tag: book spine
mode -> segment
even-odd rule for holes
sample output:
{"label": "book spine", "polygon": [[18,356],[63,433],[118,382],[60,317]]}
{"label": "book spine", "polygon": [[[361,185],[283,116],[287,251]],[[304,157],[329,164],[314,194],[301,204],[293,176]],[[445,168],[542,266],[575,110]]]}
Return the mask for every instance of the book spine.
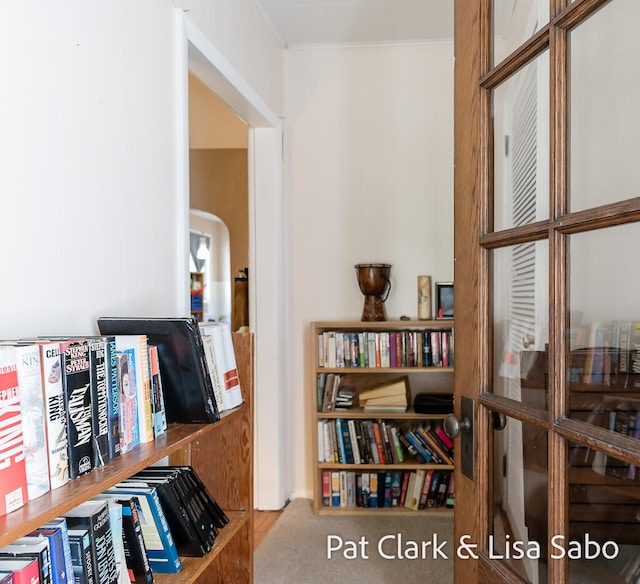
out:
{"label": "book spine", "polygon": [[73,575],[74,584],[95,584],[92,554],[91,553],[90,535],[88,530],[74,530],[69,530],[69,537],[71,554],[73,566]]}
{"label": "book spine", "polygon": [[65,395],[67,414],[69,475],[72,480],[93,471],[93,458],[92,417],[89,362],[89,347],[86,340],[73,340],[61,343],[62,376]]}
{"label": "book spine", "polygon": [[19,389],[15,352],[14,347],[0,347],[0,517],[23,506],[27,499],[27,488]]}
{"label": "book spine", "polygon": [[68,437],[66,404],[62,379],[60,346],[58,342],[40,344],[41,372],[45,402],[46,429],[47,435],[49,465],[50,485],[53,490],[69,482],[68,453]]}
{"label": "book spine", "polygon": [[107,377],[106,362],[106,342],[103,338],[88,339],[89,349],[90,382],[92,417],[93,451],[94,456],[93,463],[94,469],[103,466],[110,460],[109,453],[109,426]]}
{"label": "book spine", "polygon": [[118,368],[115,336],[107,336],[105,339],[105,361],[107,386],[108,414],[108,455],[110,459],[114,459],[120,455],[120,430]]}
{"label": "book spine", "polygon": [[16,346],[16,359],[21,407],[23,438],[25,450],[25,469],[27,480],[27,495],[29,500],[39,497],[50,490],[49,464],[45,422],[46,416],[41,374],[40,353],[39,347],[35,344]]}
{"label": "book spine", "polygon": [[[139,335],[139,344],[136,350],[136,366],[139,366],[139,378],[137,381],[137,389],[139,393],[137,397],[138,413],[138,419],[140,430],[140,442],[145,443],[153,441],[154,437],[153,424],[153,404],[151,394],[148,342],[146,335]],[[138,375],[138,367],[136,367],[136,372]]]}

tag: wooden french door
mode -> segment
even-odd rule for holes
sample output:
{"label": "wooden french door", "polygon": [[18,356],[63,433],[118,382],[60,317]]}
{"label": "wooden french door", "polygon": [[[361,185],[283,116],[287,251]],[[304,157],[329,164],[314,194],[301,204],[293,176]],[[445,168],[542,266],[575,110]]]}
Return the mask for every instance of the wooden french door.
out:
{"label": "wooden french door", "polygon": [[456,417],[470,419],[456,440],[456,495],[455,536],[451,551],[455,559],[455,582],[465,584],[474,582],[589,583],[640,582],[640,460],[640,271],[635,253],[640,250],[640,72],[639,0],[455,0],[455,259]]}

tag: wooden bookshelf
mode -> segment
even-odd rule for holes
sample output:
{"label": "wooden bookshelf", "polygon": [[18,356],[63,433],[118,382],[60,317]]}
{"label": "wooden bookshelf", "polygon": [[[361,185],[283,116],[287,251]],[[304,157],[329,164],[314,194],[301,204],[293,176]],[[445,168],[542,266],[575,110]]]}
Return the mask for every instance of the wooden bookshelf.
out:
{"label": "wooden bookshelf", "polygon": [[200,322],[204,322],[204,312],[203,295],[205,283],[204,280],[204,273],[200,272],[190,272],[191,309],[191,314]]}
{"label": "wooden bookshelf", "polygon": [[[320,335],[329,332],[351,333],[370,332],[412,332],[417,333],[436,331],[453,333],[453,320],[410,321],[390,321],[374,322],[352,321],[327,321],[310,323],[310,352],[309,359],[311,372],[309,383],[310,420],[313,428],[312,451],[314,485],[313,506],[315,514],[371,514],[451,516],[454,510],[446,507],[435,507],[418,510],[401,507],[332,506],[323,504],[322,477],[323,472],[353,472],[357,473],[412,472],[419,469],[452,472],[454,465],[427,463],[415,458],[411,458],[401,463],[389,464],[345,464],[341,462],[319,462],[319,438],[317,429],[319,422],[326,420],[333,421],[338,418],[346,420],[384,420],[393,423],[404,423],[434,421],[441,421],[447,414],[417,414],[413,408],[413,399],[417,393],[453,393],[453,366],[427,366],[421,361],[410,366],[354,366],[348,363],[334,366],[324,359],[320,346]],[[406,412],[366,412],[357,405],[357,397],[353,408],[341,411],[319,411],[318,380],[320,374],[334,373],[343,376],[343,384],[353,386],[359,392],[382,381],[407,376],[409,380],[410,396],[410,406]]]}
{"label": "wooden bookshelf", "polygon": [[254,339],[252,333],[232,333],[244,403],[233,410],[223,412],[220,421],[213,424],[170,424],[165,433],[150,443],[138,445],[131,451],[111,461],[104,466],[30,501],[21,508],[0,518],[0,548],[150,465],[168,458],[170,464],[191,465],[231,520],[220,532],[211,551],[202,558],[181,558],[184,567],[178,574],[154,575],[155,582],[176,584],[233,582],[245,584],[253,581],[253,417],[254,371],[253,367]]}

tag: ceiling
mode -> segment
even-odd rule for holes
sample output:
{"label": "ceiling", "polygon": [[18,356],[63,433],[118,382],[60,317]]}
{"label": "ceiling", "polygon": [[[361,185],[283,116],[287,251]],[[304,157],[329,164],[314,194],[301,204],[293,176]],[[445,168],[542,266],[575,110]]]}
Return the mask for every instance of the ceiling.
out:
{"label": "ceiling", "polygon": [[453,0],[254,0],[286,47],[321,45],[392,43],[419,41],[429,41],[453,38]]}

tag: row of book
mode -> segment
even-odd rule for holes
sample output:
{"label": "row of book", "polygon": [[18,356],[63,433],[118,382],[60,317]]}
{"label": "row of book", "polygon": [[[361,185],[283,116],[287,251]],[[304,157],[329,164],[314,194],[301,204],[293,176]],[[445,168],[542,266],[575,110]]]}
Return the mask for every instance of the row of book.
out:
{"label": "row of book", "polygon": [[322,503],[324,507],[398,508],[417,510],[446,507],[454,508],[454,483],[453,472],[448,470],[418,469],[414,471],[388,472],[322,471]]}
{"label": "row of book", "polygon": [[178,573],[182,568],[181,556],[203,556],[211,550],[220,530],[229,520],[192,467],[155,467],[151,466],[92,499],[88,500],[23,537],[0,549],[0,583],[33,584],[148,584],[154,583],[154,573]]}
{"label": "row of book", "polygon": [[640,386],[640,320],[614,320],[609,322],[595,321],[587,325],[573,327],[570,332],[570,338],[572,349],[570,369],[571,381],[591,384],[613,386],[627,390],[637,390]]}
{"label": "row of book", "polygon": [[[153,441],[166,431],[168,422],[175,421],[175,412],[184,398],[185,391],[175,377],[175,369],[185,370],[185,365],[176,359],[164,339],[145,334],[110,334],[102,330],[102,335],[86,337],[52,337],[0,341],[0,516],[13,511],[26,503],[129,452],[139,444]],[[200,327],[185,320],[184,324],[196,333],[202,363],[211,363],[204,370],[211,386],[217,386],[219,395],[214,406],[217,413],[243,402],[232,349],[215,350],[216,345],[224,347],[222,340],[215,344],[213,334],[200,335]],[[216,330],[231,343],[231,333],[220,322],[220,328],[208,324],[206,331]],[[114,332],[127,329],[113,319]],[[184,355],[187,351],[183,343],[173,347]]]}
{"label": "row of book", "polygon": [[438,330],[426,329],[425,330],[377,331],[348,332],[338,331],[325,331],[318,333],[317,345],[318,349],[318,367],[338,368],[349,367],[354,368],[453,367],[453,329]]}
{"label": "row of book", "polygon": [[399,422],[381,419],[377,420],[335,418],[319,420],[317,424],[318,442],[318,462],[323,463],[362,464],[398,464],[412,459],[424,463],[453,464],[453,443],[444,431],[439,421],[407,422]]}
{"label": "row of book", "polygon": [[325,373],[317,373],[316,387],[317,391],[317,412],[323,412],[346,411],[357,405],[367,412],[405,412],[408,407],[411,393],[408,376],[392,379],[388,379],[367,387],[357,390],[354,386],[345,385],[345,375],[333,372]]}

